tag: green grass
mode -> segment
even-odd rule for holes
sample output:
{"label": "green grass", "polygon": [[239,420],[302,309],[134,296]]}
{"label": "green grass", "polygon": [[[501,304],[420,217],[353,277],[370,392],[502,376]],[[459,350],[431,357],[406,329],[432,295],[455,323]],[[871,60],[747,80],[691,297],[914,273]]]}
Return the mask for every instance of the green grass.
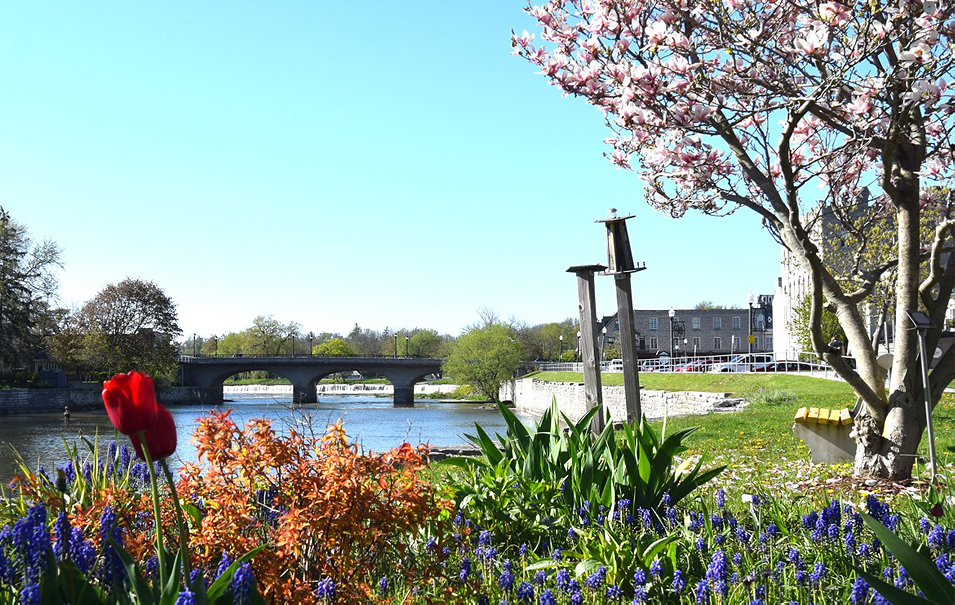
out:
{"label": "green grass", "polygon": [[[694,426],[700,428],[687,442],[690,454],[706,453],[710,462],[751,465],[755,463],[757,469],[779,464],[784,460],[809,460],[809,449],[792,432],[794,414],[800,407],[851,408],[857,399],[845,382],[787,374],[701,373],[641,373],[640,384],[645,389],[681,391],[725,392],[752,402],[743,412],[672,418],[667,420],[666,433]],[[951,461],[955,456],[955,397],[947,392],[934,412],[936,449],[940,462]],[[531,376],[537,381],[583,382],[582,374],[571,372],[540,372]],[[622,386],[623,373],[603,373],[601,379],[604,386]],[[928,459],[928,439],[923,437],[918,453]],[[662,429],[663,421],[654,422],[655,428]]]}

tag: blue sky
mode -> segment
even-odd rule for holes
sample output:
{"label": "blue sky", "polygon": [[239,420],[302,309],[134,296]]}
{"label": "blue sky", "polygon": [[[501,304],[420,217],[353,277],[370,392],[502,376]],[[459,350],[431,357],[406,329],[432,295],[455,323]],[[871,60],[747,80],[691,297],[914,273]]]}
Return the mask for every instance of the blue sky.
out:
{"label": "blue sky", "polygon": [[[549,85],[530,64],[510,53],[509,30],[532,29],[519,1],[330,3],[315,2],[9,3],[0,6],[0,204],[36,238],[52,238],[64,248],[60,303],[79,306],[105,286],[129,276],[154,281],[177,303],[183,332],[208,334],[243,330],[258,314],[301,323],[306,331],[347,331],[355,324],[372,329],[425,327],[456,335],[485,308],[533,324],[577,316],[576,285],[568,266],[607,261],[601,220],[610,206],[637,216],[628,223],[635,258],[649,266],[633,278],[636,308],[689,307],[701,300],[745,306],[746,292],[772,293],[779,270],[779,248],[748,211],[723,219],[693,215],[676,221],[645,206],[637,175],[617,169],[602,156],[607,131],[599,111]],[[597,307],[605,315],[616,310],[611,278],[598,279]]]}

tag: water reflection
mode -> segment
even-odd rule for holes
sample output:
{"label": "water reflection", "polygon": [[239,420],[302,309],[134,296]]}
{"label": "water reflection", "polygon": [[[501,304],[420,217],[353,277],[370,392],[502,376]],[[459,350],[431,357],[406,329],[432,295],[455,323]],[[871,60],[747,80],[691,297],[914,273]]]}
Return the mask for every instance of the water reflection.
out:
{"label": "water reflection", "polygon": [[[323,397],[318,404],[291,406],[291,399],[265,395],[244,395],[232,402],[218,407],[207,405],[169,407],[177,428],[179,442],[176,454],[170,461],[176,468],[184,461],[196,461],[196,450],[190,439],[198,419],[215,409],[232,409],[231,417],[241,427],[252,418],[271,418],[276,431],[283,432],[293,425],[301,431],[310,429],[320,436],[328,425],[342,418],[348,435],[359,442],[364,450],[382,451],[406,442],[429,442],[434,445],[453,445],[466,442],[463,433],[473,434],[474,423],[479,423],[491,434],[504,431],[505,424],[497,409],[466,403],[434,403],[418,400],[413,408],[393,407],[391,399],[362,396]],[[97,439],[102,449],[116,435],[105,411],[73,411],[68,421],[59,413],[5,416],[0,423],[0,480],[7,484],[16,472],[15,452],[19,453],[31,468],[42,466],[49,472],[66,461],[65,443],[76,443],[82,455]],[[119,434],[117,443],[127,443],[127,438]],[[520,417],[527,423],[530,418]]]}

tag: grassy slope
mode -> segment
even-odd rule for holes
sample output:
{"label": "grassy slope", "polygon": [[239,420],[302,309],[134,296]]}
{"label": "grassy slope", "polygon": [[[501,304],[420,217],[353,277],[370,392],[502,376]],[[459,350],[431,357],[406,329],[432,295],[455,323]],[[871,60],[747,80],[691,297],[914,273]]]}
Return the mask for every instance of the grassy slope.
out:
{"label": "grassy slope", "polygon": [[[700,429],[687,441],[691,453],[707,452],[709,458],[723,454],[753,457],[767,463],[779,463],[781,458],[792,460],[806,460],[809,456],[808,448],[792,433],[793,415],[798,408],[805,406],[838,408],[854,406],[855,397],[848,386],[838,381],[782,374],[714,374],[642,373],[640,377],[641,386],[646,389],[730,392],[735,396],[747,398],[753,403],[743,412],[672,418],[667,421],[666,432],[696,426]],[[934,412],[936,449],[941,462],[951,461],[955,456],[955,397],[947,393]],[[582,374],[570,372],[541,372],[532,376],[538,380],[570,382],[582,382]],[[602,374],[602,383],[607,386],[623,385],[623,374]],[[923,438],[919,453],[928,456],[927,439]]]}

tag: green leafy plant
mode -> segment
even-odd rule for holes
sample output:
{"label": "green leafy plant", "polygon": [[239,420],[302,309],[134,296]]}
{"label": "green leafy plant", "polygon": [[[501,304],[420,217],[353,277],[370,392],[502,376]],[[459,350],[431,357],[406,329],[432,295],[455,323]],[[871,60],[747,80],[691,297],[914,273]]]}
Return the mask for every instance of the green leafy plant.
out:
{"label": "green leafy plant", "polygon": [[[475,436],[465,436],[482,451],[482,458],[454,458],[446,461],[472,470],[472,482],[486,482],[489,474],[500,475],[504,470],[527,481],[560,486],[562,505],[575,508],[587,503],[603,505],[611,509],[619,498],[628,498],[634,506],[659,511],[664,502],[674,505],[697,488],[719,474],[725,467],[701,471],[702,459],[678,463],[677,456],[687,449],[682,443],[696,428],[683,429],[662,441],[645,419],[639,425],[623,424],[623,440],[619,442],[609,421],[601,433],[595,436],[590,429],[591,421],[602,409],[593,408],[575,423],[561,413],[555,399],[532,430],[525,426],[510,409],[498,404],[507,425],[506,435],[495,441],[477,424]],[[464,493],[471,497],[474,490],[466,488]],[[566,428],[560,427],[562,417]]]}

